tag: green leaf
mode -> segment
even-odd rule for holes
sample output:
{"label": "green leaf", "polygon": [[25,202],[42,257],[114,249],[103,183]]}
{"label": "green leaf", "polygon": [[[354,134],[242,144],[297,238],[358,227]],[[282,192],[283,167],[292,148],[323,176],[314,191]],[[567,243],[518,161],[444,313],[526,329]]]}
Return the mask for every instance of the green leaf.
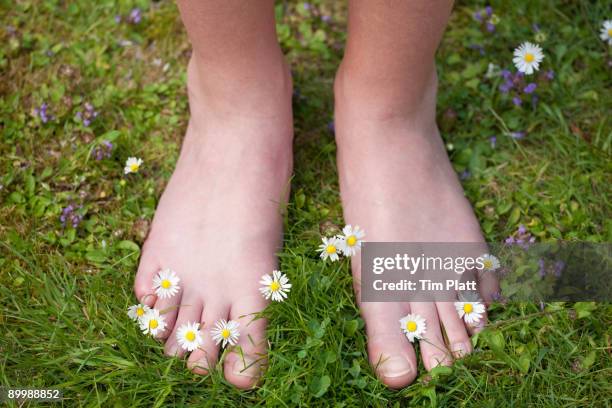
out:
{"label": "green leaf", "polygon": [[430,371],[430,374],[434,377],[448,376],[449,375],[453,372],[452,368],[448,366],[439,365],[435,367]]}
{"label": "green leaf", "polygon": [[328,375],[324,375],[320,377],[315,377],[312,381],[310,385],[310,389],[315,398],[319,398],[325,394],[331,384],[331,380]]}
{"label": "green leaf", "polygon": [[119,249],[128,250],[134,252],[140,252],[140,247],[135,242],[128,240],[123,240],[118,243],[116,247]]}

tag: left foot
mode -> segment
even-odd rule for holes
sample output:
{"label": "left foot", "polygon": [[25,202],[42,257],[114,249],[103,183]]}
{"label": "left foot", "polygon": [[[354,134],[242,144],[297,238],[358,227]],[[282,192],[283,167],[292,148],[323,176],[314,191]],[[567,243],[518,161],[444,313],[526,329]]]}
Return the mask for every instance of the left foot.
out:
{"label": "left foot", "polygon": [[[435,75],[418,105],[408,113],[376,104],[355,94],[341,67],[336,82],[336,102],[335,119],[340,187],[346,223],[360,226],[367,233],[365,240],[375,242],[483,242],[480,227],[449,160],[435,122],[436,80]],[[399,319],[411,312],[426,318],[427,330],[419,346],[425,368],[429,370],[439,364],[451,364],[453,356],[468,354],[472,350],[469,333],[473,329],[466,327],[458,315],[452,302],[374,303],[360,303],[361,313],[366,323],[369,359],[382,382],[395,389],[410,384],[417,375],[415,350],[399,327]],[[361,273],[359,256],[351,258],[355,289],[359,291]],[[441,327],[444,327],[449,345],[443,339]]]}

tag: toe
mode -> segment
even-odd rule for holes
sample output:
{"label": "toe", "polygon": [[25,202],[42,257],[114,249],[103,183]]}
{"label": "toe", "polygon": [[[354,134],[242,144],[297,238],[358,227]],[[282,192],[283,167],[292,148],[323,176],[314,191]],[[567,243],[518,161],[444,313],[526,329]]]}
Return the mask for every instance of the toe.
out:
{"label": "toe", "polygon": [[156,338],[161,339],[167,339],[174,328],[182,297],[183,293],[182,289],[173,296],[169,298],[158,298],[154,306],[154,308],[158,310],[165,318],[166,327],[164,331],[159,334]]}
{"label": "toe", "polygon": [[151,307],[155,304],[156,298],[152,287],[153,285],[153,277],[161,268],[157,261],[153,256],[149,255],[149,251],[143,250],[134,284],[134,291],[136,296],[139,301]]}
{"label": "toe", "polygon": [[199,298],[189,298],[188,296],[184,295],[182,299],[174,327],[170,335],[167,340],[164,348],[166,355],[182,357],[187,352],[180,345],[177,336],[178,329],[183,325],[189,323],[196,323],[200,321],[202,314],[202,304]]}
{"label": "toe", "polygon": [[226,357],[224,363],[224,372],[226,380],[241,389],[248,389],[256,385],[262,376],[267,364],[267,343],[265,333],[267,321],[258,315],[268,304],[260,295],[253,295],[234,303],[231,308],[230,319],[239,322],[240,337],[237,344]]}
{"label": "toe", "polygon": [[465,326],[463,322],[459,317],[453,302],[438,302],[436,305],[437,307],[439,318],[444,328],[449,344],[449,348],[454,358],[461,358],[468,354],[472,351],[472,346]]}
{"label": "toe", "polygon": [[426,320],[426,330],[423,338],[419,340],[420,350],[424,365],[428,371],[439,365],[450,365],[452,362],[452,358],[443,340],[440,328],[440,323],[435,304],[430,302],[415,302],[410,304],[412,312],[421,316]]}
{"label": "toe", "polygon": [[417,374],[416,355],[414,349],[406,337],[401,331],[399,321],[403,315],[408,313],[407,304],[377,303],[362,304],[362,314],[365,320],[368,337],[368,353],[370,362],[379,379],[390,388],[402,388],[413,382]]}
{"label": "toe", "polygon": [[191,353],[188,359],[187,365],[195,374],[205,375],[209,373],[215,366],[217,362],[219,354],[219,346],[214,341],[211,336],[210,330],[218,319],[227,319],[229,314],[229,306],[223,304],[205,303],[200,319],[201,323],[201,330],[203,334],[203,343],[200,348]]}

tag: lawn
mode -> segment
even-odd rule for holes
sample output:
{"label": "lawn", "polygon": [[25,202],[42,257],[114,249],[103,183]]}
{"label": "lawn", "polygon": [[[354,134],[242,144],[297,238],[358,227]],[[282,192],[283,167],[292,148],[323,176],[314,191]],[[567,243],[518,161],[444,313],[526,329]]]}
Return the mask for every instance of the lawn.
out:
{"label": "lawn", "polygon": [[[400,391],[389,391],[376,379],[367,362],[363,324],[354,301],[348,261],[322,264],[316,251],[322,233],[343,224],[336,180],[332,83],[346,37],[345,2],[322,1],[277,3],[278,37],[293,69],[296,165],[279,262],[294,284],[288,301],[268,307],[270,364],[260,388],[241,392],[228,385],[218,372],[202,378],[187,371],[183,360],[164,357],[161,344],[142,335],[125,313],[134,300],[132,285],[141,246],[159,198],[173,168],[188,119],[184,69],[191,49],[172,1],[0,0],[0,132],[0,385],[7,386],[61,388],[66,406],[268,405],[375,406],[611,406],[612,391],[612,307],[607,303],[547,304],[513,303],[492,305],[490,328],[472,339],[477,352],[449,367],[423,372],[412,385]],[[525,1],[493,1],[494,32],[483,2],[463,1],[457,4],[437,58],[440,77],[439,122],[450,155],[489,241],[499,242],[524,230],[539,241],[556,240],[612,242],[612,129],[610,125],[612,48],[599,38],[600,26],[612,16],[608,2]],[[502,69],[514,70],[511,51],[525,40],[540,42],[546,56],[535,78],[536,92],[526,94],[519,80],[509,90]],[[141,172],[124,177],[123,166],[129,156],[144,158]]]}

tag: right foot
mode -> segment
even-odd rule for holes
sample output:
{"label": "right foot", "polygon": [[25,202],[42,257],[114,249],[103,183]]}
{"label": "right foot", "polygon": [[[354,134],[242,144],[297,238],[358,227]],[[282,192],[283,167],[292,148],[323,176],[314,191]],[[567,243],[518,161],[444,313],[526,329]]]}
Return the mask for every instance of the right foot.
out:
{"label": "right foot", "polygon": [[[161,311],[168,310],[165,316],[168,328],[158,337],[165,339],[165,350],[168,355],[184,355],[175,337],[178,327],[187,322],[201,322],[204,344],[189,356],[188,365],[194,372],[205,374],[216,366],[221,351],[211,338],[210,330],[218,319],[235,320],[240,323],[240,337],[238,343],[223,359],[224,378],[240,388],[247,388],[256,384],[266,360],[265,320],[252,317],[268,305],[259,292],[259,278],[277,268],[275,254],[281,245],[282,225],[281,210],[287,198],[292,164],[291,82],[288,70],[282,61],[273,77],[241,83],[215,75],[209,75],[209,70],[199,70],[194,56],[188,68],[188,85],[191,116],[181,152],[176,168],[160,200],[149,235],[145,243],[135,282],[135,296]],[[152,297],[152,278],[164,267],[176,271],[181,280],[181,291],[169,300]]]}

